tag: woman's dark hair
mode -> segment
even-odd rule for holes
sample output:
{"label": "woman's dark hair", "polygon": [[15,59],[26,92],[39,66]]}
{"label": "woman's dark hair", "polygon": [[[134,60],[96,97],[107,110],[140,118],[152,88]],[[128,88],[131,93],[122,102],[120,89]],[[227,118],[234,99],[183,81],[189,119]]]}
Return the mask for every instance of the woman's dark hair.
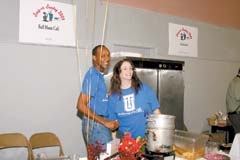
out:
{"label": "woman's dark hair", "polygon": [[126,58],[122,60],[121,60],[115,64],[114,68],[113,69],[113,75],[110,82],[110,93],[115,93],[119,95],[120,97],[121,93],[121,83],[120,76],[119,76],[121,72],[121,67],[124,61],[125,62],[129,62],[131,64],[133,71],[132,79],[131,83],[131,87],[134,89],[135,93],[139,93],[138,92],[141,87],[142,83],[140,79],[138,77],[136,72],[135,67],[132,61],[133,60],[131,60],[127,58]]}

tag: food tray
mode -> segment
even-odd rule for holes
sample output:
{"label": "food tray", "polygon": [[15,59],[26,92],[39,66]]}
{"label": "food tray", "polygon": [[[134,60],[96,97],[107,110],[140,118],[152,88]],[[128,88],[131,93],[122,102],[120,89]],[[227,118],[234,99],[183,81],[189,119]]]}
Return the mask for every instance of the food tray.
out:
{"label": "food tray", "polygon": [[196,159],[200,157],[203,157],[205,152],[205,147],[207,140],[208,142],[209,137],[206,135],[193,132],[186,131],[180,130],[175,130],[174,139],[174,149],[177,156],[185,158],[189,160],[194,159]]}

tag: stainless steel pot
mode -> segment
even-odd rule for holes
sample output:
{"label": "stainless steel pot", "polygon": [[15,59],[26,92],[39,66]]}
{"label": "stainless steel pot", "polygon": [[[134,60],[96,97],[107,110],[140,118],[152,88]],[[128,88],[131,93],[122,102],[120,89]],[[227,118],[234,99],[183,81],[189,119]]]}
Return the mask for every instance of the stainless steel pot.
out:
{"label": "stainless steel pot", "polygon": [[161,153],[171,152],[173,149],[174,130],[175,128],[175,116],[170,115],[158,114],[153,114],[149,116],[147,120],[147,147],[148,151],[156,152]]}

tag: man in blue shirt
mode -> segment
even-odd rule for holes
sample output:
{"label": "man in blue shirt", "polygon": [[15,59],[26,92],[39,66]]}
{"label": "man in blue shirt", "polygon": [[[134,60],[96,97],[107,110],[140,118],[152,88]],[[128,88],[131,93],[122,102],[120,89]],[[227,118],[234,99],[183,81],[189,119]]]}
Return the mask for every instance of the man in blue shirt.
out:
{"label": "man in blue shirt", "polygon": [[79,111],[83,114],[82,125],[82,129],[83,135],[86,145],[100,143],[103,147],[103,149],[106,149],[106,143],[112,140],[111,130],[115,130],[118,126],[118,122],[114,120],[110,120],[106,119],[108,117],[107,106],[108,101],[107,92],[107,88],[105,83],[103,74],[104,70],[108,68],[110,60],[110,52],[106,46],[102,45],[97,45],[92,51],[92,60],[93,66],[89,68],[84,77],[82,85],[82,90],[79,97],[77,106]]}

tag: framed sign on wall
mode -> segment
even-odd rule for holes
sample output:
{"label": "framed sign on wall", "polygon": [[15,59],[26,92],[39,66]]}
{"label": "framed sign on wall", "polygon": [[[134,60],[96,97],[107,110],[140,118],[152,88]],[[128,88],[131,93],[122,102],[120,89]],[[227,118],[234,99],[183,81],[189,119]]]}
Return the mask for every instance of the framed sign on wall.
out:
{"label": "framed sign on wall", "polygon": [[194,57],[198,57],[198,28],[189,26],[176,24],[173,23],[169,23],[169,55],[181,56]]}
{"label": "framed sign on wall", "polygon": [[75,5],[69,4],[50,1],[34,0],[35,1],[29,0],[20,0],[19,17],[19,42],[26,43],[36,44],[51,45],[70,46],[74,47],[76,45],[75,34],[75,18],[74,20],[76,14],[75,9]]}

